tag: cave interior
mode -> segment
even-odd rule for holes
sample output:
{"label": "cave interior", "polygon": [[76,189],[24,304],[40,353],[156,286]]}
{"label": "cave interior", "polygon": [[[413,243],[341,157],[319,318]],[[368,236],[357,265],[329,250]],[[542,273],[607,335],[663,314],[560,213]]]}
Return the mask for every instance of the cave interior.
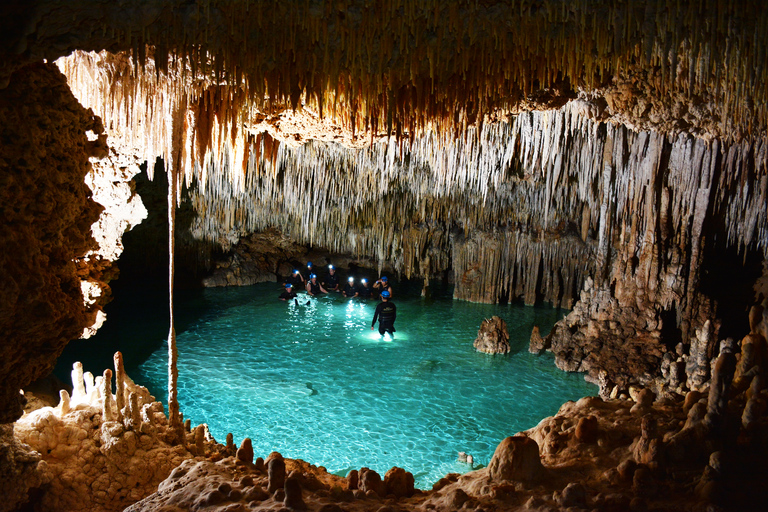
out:
{"label": "cave interior", "polygon": [[[175,400],[173,291],[194,286],[233,286],[280,280],[299,261],[324,259],[412,280],[452,283],[456,301],[547,304],[571,311],[550,333],[532,333],[531,351],[550,350],[561,370],[582,372],[600,387],[600,399],[562,408],[568,420],[547,419],[524,439],[504,440],[481,480],[451,478],[404,507],[542,510],[575,505],[600,509],[749,509],[766,496],[754,483],[765,477],[768,455],[768,260],[768,9],[762,2],[727,0],[653,1],[557,0],[477,1],[400,0],[288,1],[145,0],[128,2],[34,0],[0,5],[0,333],[0,437],[9,454],[0,465],[9,501],[0,510],[67,509],[84,492],[91,510],[122,510],[145,498],[186,458],[237,460],[267,474],[244,446],[207,447],[203,429],[183,425]],[[51,468],[67,454],[28,447],[45,436],[19,427],[25,404],[24,390],[50,374],[66,344],[92,335],[106,321],[113,280],[143,278],[170,285],[168,424],[154,430],[162,414],[123,373],[121,357],[115,356],[116,405],[110,401],[112,370],[89,385],[81,373],[55,410],[62,419],[78,401],[99,400],[102,422],[123,423],[119,434],[103,434],[96,450],[108,458],[121,450],[123,433],[153,423],[150,443],[185,447],[184,455],[167,456],[136,492],[116,484],[87,492]],[[570,459],[549,431],[559,428],[575,445],[592,439],[589,424],[608,432],[605,416],[624,409],[634,421],[623,461],[589,452],[602,477],[551,476],[539,497],[527,483],[543,478],[539,456],[525,459],[534,439],[548,469]],[[412,492],[396,490],[400,472],[377,484],[363,469],[346,490],[416,499]],[[290,477],[270,499],[300,509],[295,487],[313,488]],[[633,489],[614,499],[594,489],[623,482]],[[274,456],[266,464],[300,473],[308,469]]]}

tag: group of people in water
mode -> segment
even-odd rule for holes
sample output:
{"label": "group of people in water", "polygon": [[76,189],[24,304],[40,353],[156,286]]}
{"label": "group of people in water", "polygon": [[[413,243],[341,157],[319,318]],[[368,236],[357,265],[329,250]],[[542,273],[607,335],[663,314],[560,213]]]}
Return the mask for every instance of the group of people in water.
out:
{"label": "group of people in water", "polygon": [[328,270],[323,280],[319,282],[315,268],[311,261],[307,265],[306,275],[297,269],[293,270],[292,274],[285,284],[285,290],[279,297],[280,301],[297,300],[296,290],[303,286],[309,296],[317,296],[334,292],[342,293],[345,297],[367,299],[378,296],[382,301],[377,305],[372,322],[371,330],[375,329],[376,322],[379,321],[379,334],[383,336],[387,333],[393,337],[395,331],[394,324],[396,317],[396,305],[391,302],[392,294],[392,288],[386,276],[381,276],[371,287],[367,279],[363,278],[356,285],[354,276],[349,276],[345,286],[341,287],[340,279],[333,264],[328,266]]}

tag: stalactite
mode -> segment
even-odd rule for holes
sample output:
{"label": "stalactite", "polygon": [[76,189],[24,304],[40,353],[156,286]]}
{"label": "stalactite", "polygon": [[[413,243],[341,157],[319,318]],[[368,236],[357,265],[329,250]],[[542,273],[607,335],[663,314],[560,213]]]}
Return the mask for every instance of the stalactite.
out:
{"label": "stalactite", "polygon": [[[79,97],[131,144],[144,150],[150,163],[160,154],[168,167],[182,173],[198,215],[193,230],[200,239],[214,241],[276,226],[297,241],[392,262],[407,276],[419,271],[419,262],[429,253],[432,271],[450,267],[451,231],[458,227],[470,241],[477,231],[522,233],[513,243],[530,248],[530,258],[505,247],[506,255],[486,283],[497,297],[505,290],[529,300],[541,295],[567,302],[566,294],[575,295],[587,270],[579,270],[545,239],[559,236],[588,259],[599,254],[609,280],[619,271],[612,264],[617,245],[641,261],[634,270],[655,286],[665,286],[653,252],[669,250],[659,246],[660,221],[673,239],[666,244],[697,253],[685,234],[702,228],[700,214],[720,215],[731,245],[766,248],[766,145],[762,136],[740,127],[743,138],[720,145],[685,136],[676,139],[592,121],[575,104],[556,111],[513,115],[530,94],[552,83],[558,71],[588,89],[606,78],[656,66],[664,71],[646,78],[659,94],[678,91],[718,101],[730,115],[723,126],[765,126],[765,101],[747,112],[743,97],[718,83],[765,73],[764,62],[737,57],[751,44],[754,31],[741,34],[722,24],[713,29],[719,36],[694,45],[688,35],[712,19],[687,13],[691,6],[673,6],[668,14],[652,5],[607,14],[608,3],[579,1],[571,8],[536,11],[523,4],[491,11],[479,3],[430,5],[426,18],[420,1],[381,10],[395,17],[390,23],[373,22],[365,10],[353,21],[336,19],[329,25],[324,17],[338,14],[291,3],[270,9],[260,4],[247,18],[265,27],[278,18],[288,25],[278,35],[251,29],[249,46],[261,50],[247,55],[193,37],[194,47],[148,51],[143,73],[129,57],[79,53],[59,63]],[[374,142],[365,150],[316,141],[297,146],[281,142],[255,119],[292,107],[323,112],[330,124],[370,131],[360,137]],[[205,6],[205,18],[232,20],[244,14],[228,3]],[[662,220],[655,202],[660,187],[667,187],[669,216]],[[686,182],[684,176],[700,176],[706,159],[713,184]],[[415,41],[432,30],[444,34],[435,48]],[[387,62],[380,75],[364,69],[373,61]],[[548,290],[536,290],[529,275],[540,275]],[[318,81],[309,76],[315,59],[321,62]],[[768,15],[762,8],[749,23],[760,23]],[[653,34],[643,34],[645,19],[655,26]],[[313,26],[323,50],[303,46],[315,42]],[[545,265],[561,265],[566,275],[559,275]],[[242,68],[248,80],[236,80],[235,68]],[[502,61],[491,56],[508,51],[512,58]],[[663,165],[660,155],[669,151],[670,165]],[[713,44],[731,35],[727,46]],[[676,70],[669,53],[677,55]],[[180,132],[178,118],[187,120]],[[296,86],[304,91],[297,101]],[[362,43],[358,31],[368,34]]]}

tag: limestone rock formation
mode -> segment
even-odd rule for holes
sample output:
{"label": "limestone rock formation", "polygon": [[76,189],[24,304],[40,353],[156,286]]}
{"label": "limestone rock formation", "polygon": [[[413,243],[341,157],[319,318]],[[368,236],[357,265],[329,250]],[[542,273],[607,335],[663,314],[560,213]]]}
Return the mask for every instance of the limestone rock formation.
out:
{"label": "limestone rock formation", "polygon": [[507,354],[510,350],[509,339],[509,335],[506,322],[498,316],[494,316],[489,319],[484,319],[481,324],[477,337],[473,344],[477,351],[492,354]]}
{"label": "limestone rock formation", "polygon": [[[502,452],[494,467],[470,475],[446,477],[432,494],[401,499],[396,507],[434,510],[572,507],[621,510],[701,508],[764,503],[766,382],[765,347],[768,286],[768,111],[767,8],[764,2],[615,2],[608,0],[504,2],[361,1],[340,2],[157,1],[139,3],[41,0],[0,4],[0,383],[0,422],[14,421],[21,413],[21,387],[50,371],[64,344],[97,323],[114,272],[89,235],[99,209],[83,182],[99,158],[113,170],[102,175],[118,182],[111,197],[134,204],[127,179],[144,162],[150,179],[158,157],[169,175],[182,176],[194,216],[190,234],[223,248],[245,239],[232,258],[250,274],[271,275],[247,257],[249,235],[275,229],[297,244],[388,265],[407,278],[452,275],[457,300],[547,302],[572,310],[536,350],[549,346],[560,369],[587,372],[606,399],[572,403],[528,433],[546,469],[540,490],[508,476]],[[135,495],[98,462],[59,473],[52,460],[134,454],[157,440],[143,432],[138,395],[112,395],[109,371],[99,384],[78,384],[54,412],[36,413],[34,428],[18,431],[39,446],[41,459],[13,441],[2,472],[25,487],[49,483],[69,504],[86,474],[98,481],[92,503]],[[186,435],[196,454],[218,460],[185,465],[145,506],[232,508],[282,508],[289,493],[282,483],[268,495],[262,466],[232,456],[233,443],[219,451],[199,427]],[[338,511],[341,495],[366,511],[387,492],[376,472],[360,470],[360,488],[345,494],[329,483],[311,494],[312,478],[302,480],[303,500]],[[79,399],[90,386],[102,397],[100,408],[87,417]],[[138,206],[115,223],[124,229],[141,217]],[[119,253],[119,246],[100,238],[104,253]],[[754,335],[733,349],[720,338],[740,338]],[[250,282],[232,272],[223,282]],[[748,327],[739,315],[754,305]],[[94,198],[106,191],[91,178]],[[68,82],[48,63],[56,60]],[[322,471],[301,470],[326,479]]]}
{"label": "limestone rock formation", "polygon": [[[14,429],[15,439],[10,443],[3,442],[4,447],[11,447],[16,466],[23,476],[26,470],[26,483],[16,491],[8,493],[0,510],[13,510],[15,505],[26,503],[29,497],[24,490],[33,487],[37,489],[35,505],[45,510],[117,511],[155,491],[158,485],[181,462],[192,457],[191,451],[195,444],[195,433],[187,432],[189,450],[184,444],[172,445],[167,443],[169,426],[161,404],[155,401],[146,389],[137,385],[124,373],[121,357],[117,353],[115,373],[116,390],[113,395],[110,369],[103,376],[94,378],[89,372],[83,373],[82,365],[76,363],[72,373],[73,392],[71,396],[63,389],[58,407],[44,407],[28,414],[16,422]],[[219,445],[207,449],[203,438],[196,450],[198,457],[220,451]],[[19,456],[19,446],[28,451],[25,457]]]}
{"label": "limestone rock formation", "polygon": [[0,423],[8,423],[19,417],[22,411],[19,389],[51,372],[57,356],[69,341],[80,337],[86,327],[94,323],[101,302],[97,297],[85,306],[80,281],[99,280],[97,272],[80,262],[95,246],[89,227],[97,220],[100,209],[90,198],[91,194],[85,183],[85,176],[92,170],[88,158],[104,150],[103,140],[89,141],[85,132],[103,135],[101,121],[77,103],[60,72],[52,65],[39,64],[20,70],[13,75],[12,83],[0,93],[0,197],[0,330]]}
{"label": "limestone rock formation", "polygon": [[488,467],[489,475],[492,479],[498,482],[513,481],[535,482],[541,478],[544,471],[539,455],[539,447],[535,440],[525,436],[512,436],[503,440],[496,449]]}
{"label": "limestone rock formation", "polygon": [[[246,510],[280,508],[356,512],[387,507],[397,510],[453,510],[460,508],[495,510],[591,508],[601,510],[649,509],[667,511],[729,505],[736,510],[751,510],[768,498],[762,480],[768,468],[768,408],[749,404],[768,401],[768,389],[760,380],[761,366],[750,366],[747,371],[757,370],[749,388],[735,389],[729,383],[736,366],[732,353],[725,352],[715,370],[715,384],[707,395],[692,390],[686,397],[671,392],[657,398],[648,388],[631,390],[634,400],[589,398],[564,404],[555,416],[543,419],[535,428],[502,440],[488,466],[463,475],[447,475],[429,491],[413,490],[413,476],[402,468],[392,468],[383,478],[368,468],[352,471],[346,479],[301,461],[286,459],[276,452],[267,456],[267,464],[251,462],[252,453],[236,458],[227,447],[207,440],[194,457],[181,446],[162,446],[164,416],[142,389],[132,384],[116,358],[117,382],[123,382],[125,392],[112,394],[103,380],[96,382],[77,365],[73,372],[73,396],[63,393],[60,405],[34,413],[17,424],[17,435],[36,449],[18,447],[16,459],[26,464],[28,482],[20,492],[46,482],[41,504],[72,509],[115,510],[123,496],[153,492],[148,484],[121,488],[123,480],[134,483],[136,473],[123,474],[121,470],[150,461],[174,461],[177,467],[155,467],[168,475],[152,494],[125,509],[133,512],[164,509]],[[75,461],[84,467],[105,468],[84,475],[99,476],[90,484],[72,469]],[[73,490],[84,484],[91,489],[76,503]],[[196,434],[187,432],[187,444],[192,446]],[[109,469],[109,463],[122,460],[120,468]],[[118,502],[104,502],[113,492]],[[755,342],[747,339],[737,349]]]}
{"label": "limestone rock formation", "polygon": [[47,470],[47,464],[42,459],[41,454],[34,450],[28,445],[22,443],[14,435],[14,425],[0,425],[0,494],[4,497],[0,507],[3,512],[13,510],[28,500],[30,490],[40,488],[49,483],[51,475]]}

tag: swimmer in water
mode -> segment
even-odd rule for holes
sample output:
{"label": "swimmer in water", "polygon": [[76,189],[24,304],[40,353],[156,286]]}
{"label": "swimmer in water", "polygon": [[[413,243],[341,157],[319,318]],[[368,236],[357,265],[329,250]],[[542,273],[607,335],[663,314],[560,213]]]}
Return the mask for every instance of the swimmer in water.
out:
{"label": "swimmer in water", "polygon": [[293,287],[291,283],[286,283],[285,286],[285,290],[279,297],[280,300],[286,301],[297,298],[297,294],[293,291]]}
{"label": "swimmer in water", "polygon": [[314,273],[309,275],[309,281],[306,286],[306,290],[310,296],[314,296],[322,294],[328,294],[327,290],[319,283],[317,281],[317,277]]}

